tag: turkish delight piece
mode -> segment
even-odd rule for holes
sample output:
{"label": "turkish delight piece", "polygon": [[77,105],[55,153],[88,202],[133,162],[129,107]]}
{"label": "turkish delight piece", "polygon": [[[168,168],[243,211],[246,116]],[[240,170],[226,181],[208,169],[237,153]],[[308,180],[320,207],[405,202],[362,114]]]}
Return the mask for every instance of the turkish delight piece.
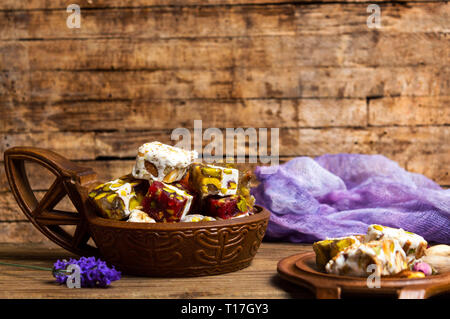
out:
{"label": "turkish delight piece", "polygon": [[250,184],[253,177],[253,175],[251,171],[244,171],[244,172],[240,174],[240,175],[237,194],[242,196],[245,199],[250,212],[252,212],[255,203],[255,199],[253,195],[251,195],[250,190]]}
{"label": "turkish delight piece", "polygon": [[251,213],[244,198],[239,195],[232,195],[223,197],[217,196],[213,196],[206,198],[206,208],[208,215],[221,219],[227,219],[239,217],[243,217],[243,215],[247,215]]}
{"label": "turkish delight piece", "polygon": [[132,171],[133,176],[138,179],[154,180],[167,183],[178,181],[183,178],[187,171],[190,164],[198,157],[198,153],[195,151],[189,151],[176,147],[164,144],[156,141],[157,142],[146,143],[139,147],[135,164]]}
{"label": "turkish delight piece", "polygon": [[190,210],[193,199],[192,195],[178,183],[173,185],[157,181],[153,181],[150,185],[147,193],[142,202],[143,211],[158,222],[179,222]]}
{"label": "turkish delight piece", "polygon": [[368,242],[373,240],[388,239],[394,239],[398,241],[405,252],[408,260],[408,264],[410,264],[416,259],[418,259],[425,255],[428,243],[424,238],[419,235],[400,229],[393,228],[374,224],[374,225],[369,225],[365,242]]}
{"label": "turkish delight piece", "polygon": [[325,270],[325,267],[328,262],[341,251],[355,244],[360,244],[363,239],[364,239],[364,235],[356,235],[352,236],[337,238],[333,238],[320,241],[313,243],[313,249],[316,255],[316,263],[317,267],[321,270]]}
{"label": "turkish delight piece", "polygon": [[132,210],[128,218],[127,222],[131,222],[148,223],[155,223],[156,221],[147,214],[139,209],[136,209]]}
{"label": "turkish delight piece", "polygon": [[[405,253],[397,240],[387,239],[352,245],[341,251],[328,262],[325,268],[327,273],[342,275],[364,277],[374,273],[380,276],[385,276],[394,275],[408,269],[408,267]],[[370,268],[371,264],[374,268]]]}
{"label": "turkish delight piece", "polygon": [[197,163],[192,165],[191,166],[189,172],[189,185],[203,197],[211,195],[217,195],[221,196],[236,195],[239,181],[239,172],[236,168],[224,167]]}
{"label": "turkish delight piece", "polygon": [[143,198],[141,191],[143,187],[147,188],[148,184],[146,181],[138,180],[132,180],[129,176],[125,176],[118,179],[101,184],[94,188],[88,195],[97,207],[99,212],[103,217],[111,219],[120,220],[127,218],[130,214],[132,210],[140,206]]}
{"label": "turkish delight piece", "polygon": [[216,220],[214,217],[201,215],[202,214],[187,214],[189,215],[185,215],[181,220],[181,222],[192,222],[209,221],[214,221]]}

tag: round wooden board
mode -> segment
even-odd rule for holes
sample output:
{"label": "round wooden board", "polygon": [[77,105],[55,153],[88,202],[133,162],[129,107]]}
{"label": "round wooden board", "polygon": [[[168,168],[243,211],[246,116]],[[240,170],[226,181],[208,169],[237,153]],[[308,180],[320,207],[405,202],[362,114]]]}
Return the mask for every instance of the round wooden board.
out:
{"label": "round wooden board", "polygon": [[400,299],[424,299],[443,292],[450,291],[450,273],[439,274],[418,279],[381,278],[379,288],[369,288],[367,278],[334,275],[321,272],[316,267],[314,252],[305,252],[299,254],[293,255],[280,260],[277,267],[278,272],[281,277],[293,283],[307,288],[313,291],[318,299],[340,299],[342,291],[349,294],[386,295],[396,295]]}

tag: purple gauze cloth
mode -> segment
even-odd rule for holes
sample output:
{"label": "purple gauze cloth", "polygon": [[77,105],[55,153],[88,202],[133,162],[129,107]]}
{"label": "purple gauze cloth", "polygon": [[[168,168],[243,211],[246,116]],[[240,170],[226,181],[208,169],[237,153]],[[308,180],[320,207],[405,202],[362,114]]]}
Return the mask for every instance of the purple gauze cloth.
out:
{"label": "purple gauze cloth", "polygon": [[322,155],[314,159],[307,157],[297,157],[284,164],[275,166],[259,166],[254,171],[261,184],[251,190],[258,204],[272,211],[266,234],[266,239],[296,242],[312,242],[325,239],[346,236],[353,234],[366,234],[369,224],[378,224],[402,229],[422,235],[427,241],[450,244],[450,189],[444,190],[437,184],[422,175],[408,172],[402,168],[395,162],[381,155],[346,154]]}

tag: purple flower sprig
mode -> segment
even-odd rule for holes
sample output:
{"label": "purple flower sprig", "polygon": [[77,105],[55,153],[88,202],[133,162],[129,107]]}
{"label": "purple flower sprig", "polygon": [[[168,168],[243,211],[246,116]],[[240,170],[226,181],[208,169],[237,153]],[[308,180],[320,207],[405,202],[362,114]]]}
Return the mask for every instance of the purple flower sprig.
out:
{"label": "purple flower sprig", "polygon": [[69,260],[57,260],[54,264],[53,271],[53,275],[58,283],[66,283],[67,279],[69,276],[66,271],[68,266],[72,264],[78,265],[80,269],[80,284],[82,288],[102,287],[106,287],[110,285],[112,281],[120,280],[121,276],[121,272],[116,270],[113,265],[110,269],[105,262],[94,257],[82,257],[78,260],[70,258]]}

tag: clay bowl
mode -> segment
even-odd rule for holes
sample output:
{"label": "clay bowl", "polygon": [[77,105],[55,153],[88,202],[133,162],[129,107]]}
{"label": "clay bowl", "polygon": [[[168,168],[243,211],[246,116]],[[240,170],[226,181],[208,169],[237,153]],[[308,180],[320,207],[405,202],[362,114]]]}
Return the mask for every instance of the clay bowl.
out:
{"label": "clay bowl", "polygon": [[[16,200],[24,213],[37,229],[54,242],[69,251],[81,256],[97,256],[110,263],[126,274],[161,277],[185,277],[220,274],[235,271],[246,267],[250,264],[258,249],[265,233],[270,213],[263,208],[256,205],[254,215],[228,220],[204,222],[169,223],[131,223],[106,219],[99,216],[87,195],[90,190],[100,183],[95,172],[89,168],[83,167],[49,150],[29,147],[14,147],[4,152],[5,168],[9,183]],[[41,200],[37,200],[30,186],[25,167],[27,160],[36,163],[47,169],[55,175],[55,180]],[[66,195],[78,212],[68,212],[54,209]],[[72,225],[75,230],[71,233],[66,230],[66,225]]]}

